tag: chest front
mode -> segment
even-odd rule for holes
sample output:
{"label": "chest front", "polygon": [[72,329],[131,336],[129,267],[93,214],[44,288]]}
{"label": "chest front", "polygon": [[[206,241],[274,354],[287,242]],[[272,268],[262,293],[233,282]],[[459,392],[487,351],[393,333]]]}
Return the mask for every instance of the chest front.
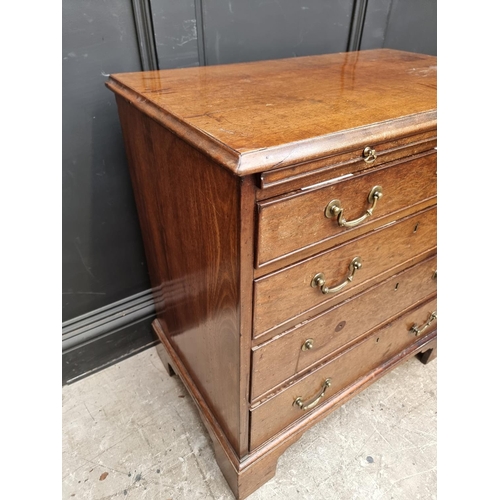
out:
{"label": "chest front", "polygon": [[213,440],[217,460],[237,499],[246,497],[273,476],[278,457],[310,427],[410,356],[422,353],[424,362],[436,357],[437,321],[436,61],[434,57],[389,50],[369,51],[199,68],[113,75],[107,85],[115,92],[156,303],[155,330],[165,349],[169,370],[178,374],[190,393]]}

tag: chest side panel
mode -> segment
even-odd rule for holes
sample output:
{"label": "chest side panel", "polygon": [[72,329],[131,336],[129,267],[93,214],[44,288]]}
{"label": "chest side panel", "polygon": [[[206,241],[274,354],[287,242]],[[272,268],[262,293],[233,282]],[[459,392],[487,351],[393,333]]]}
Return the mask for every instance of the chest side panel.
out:
{"label": "chest side panel", "polygon": [[245,419],[240,419],[244,397],[240,397],[241,386],[240,343],[240,194],[241,180],[212,161],[119,97],[117,99],[151,279],[155,294],[157,317],[170,344],[176,352],[237,453],[244,453],[247,440],[241,437]]}

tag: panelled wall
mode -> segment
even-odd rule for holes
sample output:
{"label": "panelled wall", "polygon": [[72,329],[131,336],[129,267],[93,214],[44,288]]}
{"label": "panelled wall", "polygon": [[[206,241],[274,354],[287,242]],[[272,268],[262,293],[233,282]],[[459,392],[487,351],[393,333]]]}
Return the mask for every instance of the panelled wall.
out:
{"label": "panelled wall", "polygon": [[150,326],[154,312],[153,301],[114,97],[103,85],[110,73],[229,63],[386,47],[436,55],[436,0],[265,0],[258,2],[237,0],[63,0],[63,52],[62,57],[63,79],[63,174],[63,273],[62,296],[63,344],[63,383],[69,383],[155,343]]}

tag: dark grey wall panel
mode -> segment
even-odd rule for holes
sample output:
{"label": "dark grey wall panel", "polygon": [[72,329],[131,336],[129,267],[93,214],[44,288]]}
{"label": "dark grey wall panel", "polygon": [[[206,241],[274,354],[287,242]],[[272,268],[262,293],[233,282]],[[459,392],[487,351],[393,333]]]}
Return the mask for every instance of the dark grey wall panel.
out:
{"label": "dark grey wall panel", "polygon": [[368,0],[364,21],[360,49],[363,50],[368,49],[383,48],[385,40],[388,20],[393,0]]}
{"label": "dark grey wall panel", "polygon": [[388,23],[384,47],[436,55],[437,37],[437,9],[436,0],[394,0],[392,6]]}
{"label": "dark grey wall panel", "polygon": [[139,71],[141,67],[131,3],[120,0],[99,1],[64,0],[62,6],[63,88],[62,99],[63,226],[62,242],[63,266],[63,320],[69,319],[141,291],[150,287],[120,128],[114,97],[104,86],[108,74],[115,72]]}
{"label": "dark grey wall panel", "polygon": [[159,69],[164,69],[195,66],[199,66],[198,43],[198,31],[195,0],[151,0],[151,7],[158,59]]}
{"label": "dark grey wall panel", "polygon": [[437,54],[437,0],[368,0],[361,45],[361,49],[384,48],[390,48],[433,55]]}
{"label": "dark grey wall panel", "polygon": [[345,0],[330,1],[326,0],[266,0],[255,2],[244,0],[202,0],[206,63],[210,65],[225,63],[290,57],[324,53],[345,51],[347,47],[353,9],[353,1]]}

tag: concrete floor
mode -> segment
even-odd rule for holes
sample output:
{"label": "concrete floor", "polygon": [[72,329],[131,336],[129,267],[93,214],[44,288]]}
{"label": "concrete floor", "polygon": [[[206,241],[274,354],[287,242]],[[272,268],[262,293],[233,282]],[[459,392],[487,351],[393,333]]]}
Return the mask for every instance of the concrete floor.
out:
{"label": "concrete floor", "polygon": [[[140,499],[155,500],[234,499],[216,463],[210,441],[193,403],[177,377],[169,378],[155,350],[151,348],[63,389],[63,500]],[[318,499],[347,500],[361,499],[408,500],[436,498],[436,406],[437,359],[425,366],[413,357],[377,382],[307,432],[283,454],[278,463],[276,476],[248,498],[252,500],[277,499],[297,500]]]}

